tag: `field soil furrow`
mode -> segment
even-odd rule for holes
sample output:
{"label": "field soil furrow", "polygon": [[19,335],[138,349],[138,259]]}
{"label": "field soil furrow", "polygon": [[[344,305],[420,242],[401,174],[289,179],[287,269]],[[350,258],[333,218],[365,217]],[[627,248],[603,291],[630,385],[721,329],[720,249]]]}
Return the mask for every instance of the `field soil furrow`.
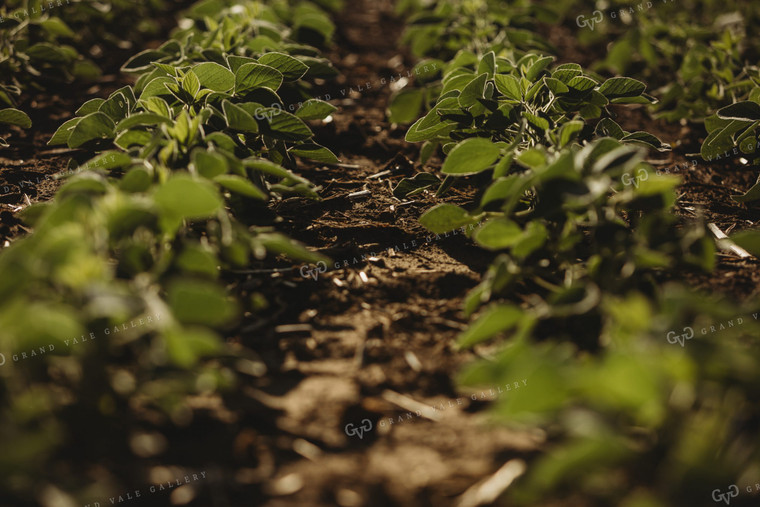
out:
{"label": "field soil furrow", "polygon": [[[455,391],[454,373],[473,355],[455,350],[452,344],[467,322],[461,311],[464,294],[476,285],[486,265],[478,259],[478,252],[462,234],[435,237],[418,225],[417,216],[434,202],[428,198],[400,207],[390,188],[412,171],[417,148],[403,141],[404,130],[387,123],[385,111],[391,92],[390,77],[407,76],[413,62],[399,58],[396,42],[403,24],[393,17],[391,3],[363,0],[337,17],[338,39],[330,58],[344,77],[330,93],[335,97],[348,90],[332,123],[316,135],[322,144],[341,147],[338,156],[347,167],[310,167],[303,173],[323,188],[323,202],[305,205],[301,199],[284,200],[276,210],[286,221],[286,231],[330,256],[334,263],[321,273],[316,265],[287,275],[289,283],[280,286],[289,308],[277,321],[268,362],[272,371],[255,391],[262,402],[282,411],[274,424],[289,437],[279,438],[273,451],[277,464],[264,489],[272,498],[271,505],[312,505],[320,497],[328,505],[449,505],[469,487],[498,470],[507,458],[538,448],[540,437],[485,425],[484,401],[509,395],[504,385],[489,391],[465,394]],[[243,338],[245,345],[261,344],[259,331]],[[425,406],[435,408],[427,418],[409,409]],[[369,421],[372,427],[361,435],[348,433]],[[510,389],[530,389],[517,377]],[[392,177],[369,178],[385,170],[393,171]],[[367,195],[353,200],[348,194],[369,190]],[[285,496],[292,484],[301,486],[295,494]]]}

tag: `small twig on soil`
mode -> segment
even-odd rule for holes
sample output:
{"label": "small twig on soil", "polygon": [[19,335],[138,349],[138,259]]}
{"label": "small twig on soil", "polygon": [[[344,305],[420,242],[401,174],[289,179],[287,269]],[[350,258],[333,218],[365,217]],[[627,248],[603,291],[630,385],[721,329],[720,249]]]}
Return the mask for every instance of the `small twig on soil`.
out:
{"label": "small twig on soil", "polygon": [[0,157],[0,167],[15,167],[34,166],[34,161],[13,160],[5,158]]}
{"label": "small twig on soil", "polygon": [[47,150],[39,153],[38,154],[39,157],[50,155],[59,155],[71,153],[82,152],[78,149],[60,148],[56,149]]}
{"label": "small twig on soil", "polygon": [[419,372],[422,370],[422,364],[415,354],[410,351],[406,351],[404,355],[405,359],[410,366],[414,371]]}
{"label": "small twig on soil", "polygon": [[382,394],[383,399],[404,409],[415,412],[419,411],[422,417],[435,421],[441,420],[439,416],[434,408],[391,390],[385,390]]}
{"label": "small twig on soil", "polygon": [[322,162],[323,165],[338,167],[352,169],[360,169],[361,167],[360,165],[356,164],[339,163]]}
{"label": "small twig on soil", "polygon": [[388,170],[384,170],[384,171],[379,172],[367,177],[367,179],[376,179],[392,174],[392,171]]}
{"label": "small twig on soil", "polygon": [[293,450],[297,453],[306,458],[312,461],[316,461],[323,453],[319,447],[304,439],[298,438],[293,443]]}
{"label": "small twig on soil", "polygon": [[434,323],[441,324],[450,328],[456,329],[462,331],[467,330],[467,325],[454,321],[447,319],[436,317],[430,317],[430,321]]}
{"label": "small twig on soil", "polygon": [[718,240],[718,245],[724,249],[727,249],[732,251],[743,258],[753,257],[747,251],[740,247],[730,240],[724,232],[713,223],[709,223],[708,227]]}
{"label": "small twig on soil", "polygon": [[297,268],[295,267],[288,268],[275,268],[267,269],[245,270],[226,270],[227,272],[235,274],[262,274],[281,273],[293,271]]}
{"label": "small twig on soil", "polygon": [[496,473],[484,480],[477,483],[469,488],[460,498],[457,507],[477,507],[483,505],[489,505],[495,502],[502,493],[519,477],[524,474],[527,468],[525,461],[518,459],[513,459],[504,464]]}
{"label": "small twig on soil", "polygon": [[309,324],[291,324],[289,325],[282,325],[275,327],[275,333],[281,334],[300,333],[312,333],[313,327]]}
{"label": "small twig on soil", "polygon": [[369,190],[361,190],[363,191],[357,191],[347,195],[348,199],[358,199],[368,197],[372,194]]}

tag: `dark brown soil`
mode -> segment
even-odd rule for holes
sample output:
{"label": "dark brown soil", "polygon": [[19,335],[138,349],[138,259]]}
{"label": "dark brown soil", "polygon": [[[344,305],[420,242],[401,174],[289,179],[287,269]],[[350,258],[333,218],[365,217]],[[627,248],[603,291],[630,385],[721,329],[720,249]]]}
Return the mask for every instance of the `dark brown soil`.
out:
{"label": "dark brown soil", "polygon": [[[279,413],[264,436],[257,415],[253,440],[271,459],[269,468],[252,473],[260,484],[262,505],[450,505],[472,485],[496,472],[508,459],[539,449],[542,437],[488,425],[482,409],[492,393],[477,391],[475,402],[467,393],[458,393],[453,379],[460,366],[474,357],[456,350],[453,345],[466,322],[461,310],[464,296],[479,280],[490,260],[461,234],[437,237],[424,231],[416,219],[436,201],[428,194],[404,204],[392,197],[392,186],[415,171],[418,148],[403,141],[405,129],[388,123],[384,112],[391,95],[390,78],[411,69],[414,63],[396,49],[402,23],[393,17],[391,2],[366,0],[346,11],[339,20],[339,38],[330,56],[344,76],[330,95],[342,97],[341,90],[349,89],[329,125],[319,130],[319,141],[335,149],[346,167],[304,167],[304,173],[323,188],[321,202],[310,203],[296,198],[282,201],[275,210],[285,219],[284,231],[330,256],[334,261],[324,273],[312,266],[280,276],[282,299],[288,303],[277,320],[256,333],[241,335],[243,344],[262,352],[270,372],[249,393],[254,399]],[[413,412],[424,405],[438,408],[430,420]],[[360,436],[346,434],[363,425],[372,427]],[[347,195],[367,189],[370,194],[354,200]],[[493,386],[495,396],[507,396],[504,386]],[[391,176],[368,178],[389,169]]]}

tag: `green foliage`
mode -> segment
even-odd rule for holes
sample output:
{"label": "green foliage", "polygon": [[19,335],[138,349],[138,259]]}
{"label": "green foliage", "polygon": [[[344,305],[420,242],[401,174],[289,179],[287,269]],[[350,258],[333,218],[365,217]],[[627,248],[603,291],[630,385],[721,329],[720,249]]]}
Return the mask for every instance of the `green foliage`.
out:
{"label": "green foliage", "polygon": [[[745,68],[745,62],[754,60],[760,47],[752,31],[759,17],[754,6],[738,0],[717,1],[687,0],[676,2],[644,2],[641,6],[622,0],[614,0],[599,11],[599,3],[586,0],[570,0],[557,10],[568,18],[567,24],[572,25],[581,44],[593,51],[601,45],[609,45],[604,58],[593,66],[593,70],[620,73],[635,73],[654,87],[660,100],[653,108],[657,116],[670,121],[692,120],[701,121],[719,108],[745,96],[752,86],[753,72]],[[586,13],[590,16],[593,11],[602,13],[602,21],[595,25],[594,30],[576,29],[578,13]]]}
{"label": "green foliage", "polygon": [[[664,151],[669,148],[648,132],[626,132],[612,115],[612,104],[656,104],[643,82],[625,77],[602,78],[574,63],[555,66],[552,58],[520,45],[532,37],[509,43],[508,34],[524,6],[493,2],[411,2],[399,4],[416,15],[412,29],[408,38],[416,54],[442,59],[441,74],[397,95],[389,110],[399,122],[408,119],[398,112],[422,96],[422,116],[408,130],[407,141],[423,143],[423,163],[440,148],[444,176],[437,197],[452,186],[476,185],[475,201],[466,205],[438,204],[419,218],[424,226],[435,233],[482,221],[471,239],[495,257],[483,280],[465,299],[465,314],[478,317],[460,337],[460,347],[476,347],[492,342],[478,352],[488,357],[465,369],[460,382],[471,387],[494,386],[519,378],[529,379],[531,387],[500,399],[492,413],[501,422],[520,427],[540,426],[549,433],[548,452],[530,463],[528,475],[509,488],[509,500],[518,505],[536,505],[559,499],[571,492],[594,498],[600,505],[702,503],[711,494],[704,481],[719,462],[730,482],[760,461],[755,449],[743,455],[734,444],[752,439],[752,425],[739,422],[760,417],[759,411],[742,409],[756,397],[760,386],[753,364],[760,359],[747,339],[757,333],[756,306],[734,307],[661,280],[674,272],[711,271],[716,261],[714,243],[701,224],[678,219],[673,212],[679,178],[659,175],[644,161],[647,149]],[[705,149],[724,152],[744,141],[754,143],[760,114],[757,104],[743,103],[719,111],[707,124],[710,135]],[[474,7],[458,25],[480,24],[491,27],[481,38],[448,46],[441,14]],[[687,102],[679,114],[699,115],[725,100],[748,93],[746,81],[718,96],[695,91],[708,99],[703,103]],[[427,172],[399,183],[397,198],[438,185]],[[583,8],[594,9],[592,2],[563,2],[554,11],[566,16]],[[757,244],[754,232],[736,235],[737,243],[755,252]],[[492,18],[513,14],[505,28],[491,23]],[[710,56],[734,47],[727,37],[724,46],[713,45]],[[720,79],[733,80],[739,73],[730,74],[715,66]],[[731,393],[737,397],[730,405],[721,401]],[[664,473],[673,480],[665,484],[657,479]],[[442,36],[442,44],[432,42],[433,33]],[[626,498],[633,489],[642,492],[635,498]],[[670,111],[670,102],[659,110]]]}
{"label": "green foliage", "polygon": [[[4,109],[0,109],[0,124],[5,124],[18,126],[22,128],[30,128],[32,124],[31,120],[25,112],[12,108],[6,108]],[[8,146],[7,142],[4,139],[0,138],[0,146]]]}
{"label": "green foliage", "polygon": [[[273,216],[265,207],[269,201],[289,194],[318,199],[315,186],[295,172],[297,158],[336,161],[331,151],[315,143],[308,122],[322,120],[336,108],[308,97],[314,79],[336,74],[316,48],[292,41],[290,34],[331,34],[318,19],[278,15],[277,3],[245,2],[217,12],[218,3],[204,1],[189,10],[194,19],[165,44],[131,58],[123,68],[137,76],[136,84],[118,89],[106,98],[87,101],[54,135],[49,144],[77,148],[92,158],[60,188],[53,200],[24,209],[24,219],[35,231],[1,251],[0,268],[7,274],[0,283],[0,351],[13,357],[0,371],[7,383],[0,394],[0,427],[4,432],[3,489],[20,503],[48,483],[60,483],[77,497],[89,478],[69,476],[64,469],[40,478],[39,467],[53,470],[54,457],[71,429],[64,413],[72,404],[88,412],[90,424],[107,426],[116,418],[138,421],[147,410],[169,421],[185,420],[190,411],[186,398],[233,387],[236,361],[223,339],[237,329],[244,311],[254,317],[260,309],[252,299],[230,295],[231,271],[249,267],[252,262],[282,258],[312,263],[329,261],[273,229]],[[18,110],[1,110],[0,119],[25,127],[29,119]],[[130,437],[117,430],[111,437],[121,445]],[[45,395],[54,382],[65,396]],[[304,102],[294,114],[285,110],[287,104]],[[300,4],[304,13],[317,12],[312,4]],[[27,394],[38,388],[35,402]]]}
{"label": "green foliage", "polygon": [[53,90],[62,83],[95,81],[102,75],[98,63],[86,55],[93,54],[100,56],[142,41],[158,30],[158,24],[153,20],[170,6],[165,0],[149,0],[136,4],[129,0],[114,0],[105,4],[82,2],[47,2],[40,0],[9,0],[0,7],[0,106],[19,107],[19,99],[23,91],[40,90]]}

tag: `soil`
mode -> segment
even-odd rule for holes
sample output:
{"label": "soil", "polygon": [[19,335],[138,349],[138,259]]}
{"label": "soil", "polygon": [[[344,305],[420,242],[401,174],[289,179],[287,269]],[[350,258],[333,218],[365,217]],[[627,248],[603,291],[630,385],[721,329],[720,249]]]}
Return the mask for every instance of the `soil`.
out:
{"label": "soil", "polygon": [[[279,413],[276,419],[264,421],[256,414],[247,414],[253,425],[251,441],[272,458],[268,470],[246,471],[259,482],[262,505],[450,505],[470,487],[499,470],[507,460],[539,450],[543,435],[516,431],[487,424],[484,399],[508,395],[505,385],[477,391],[474,398],[455,389],[454,374],[474,356],[455,349],[456,336],[464,329],[463,296],[478,283],[490,260],[461,233],[437,237],[424,231],[416,219],[437,200],[427,193],[403,204],[392,196],[392,186],[419,170],[418,147],[404,142],[405,127],[388,124],[386,109],[391,92],[390,76],[406,75],[414,62],[396,47],[403,23],[394,16],[390,1],[363,1],[339,16],[337,41],[329,56],[343,76],[328,93],[342,98],[330,124],[318,130],[318,142],[338,150],[343,166],[303,167],[303,174],[323,188],[321,203],[288,198],[275,207],[284,221],[280,229],[334,259],[323,273],[313,266],[274,276],[287,307],[274,312],[280,316],[254,333],[241,335],[242,344],[260,352],[269,372],[249,393],[256,401]],[[454,189],[448,200],[467,199],[466,191]],[[530,389],[517,378],[508,380],[511,389]],[[353,200],[349,194],[369,189],[369,194]],[[392,171],[389,176],[370,178],[384,171]],[[436,407],[426,419],[425,408]]]}
{"label": "soil", "polygon": [[[388,124],[386,108],[393,90],[389,78],[412,69],[415,61],[397,48],[403,22],[393,14],[392,0],[357,0],[337,18],[336,45],[327,53],[343,77],[325,87],[340,107],[327,125],[317,128],[319,142],[339,151],[340,165],[303,165],[301,173],[322,187],[322,202],[291,198],[275,204],[274,211],[283,219],[278,228],[332,258],[333,264],[272,272],[267,279],[242,273],[234,280],[237,292],[273,294],[266,318],[251,315],[228,340],[248,358],[246,372],[237,388],[223,398],[194,399],[194,420],[184,429],[169,436],[169,447],[162,460],[209,473],[192,505],[343,506],[487,505],[483,481],[495,475],[510,459],[530,459],[544,448],[547,439],[542,432],[513,430],[489,423],[488,401],[531,386],[522,379],[505,377],[504,384],[464,393],[456,387],[456,373],[476,356],[471,352],[456,350],[455,341],[467,322],[462,310],[464,296],[479,283],[490,259],[461,233],[438,237],[425,232],[416,219],[438,201],[430,192],[417,195],[410,203],[394,199],[391,188],[404,177],[435,166],[419,167],[417,146],[404,142],[405,127]],[[698,152],[704,134],[690,125],[675,125],[651,119],[643,109],[621,110],[619,120],[626,130],[648,130],[675,147],[657,167],[684,176],[678,213],[702,217],[727,232],[757,223],[758,211],[730,200],[730,195],[745,191],[755,182],[756,169],[737,169],[737,161],[692,166],[689,154]],[[0,188],[11,185],[14,191],[0,197],[0,243],[23,232],[12,212],[28,196],[32,202],[49,199],[57,184],[43,177],[63,170],[70,155],[43,147],[50,134],[91,94],[106,94],[124,81],[115,77],[84,94],[64,89],[35,112],[35,131],[13,135],[17,145],[0,155]],[[759,280],[758,261],[723,252],[714,274],[686,274],[695,287],[741,299],[756,295]],[[120,483],[145,484],[134,471],[151,463],[128,459],[126,449],[124,462],[105,464],[121,474]],[[455,187],[445,200],[468,202],[468,189]],[[142,505],[167,505],[166,495],[151,495]],[[19,190],[21,180],[42,177],[42,183]],[[560,505],[586,505],[570,495]],[[349,195],[365,190],[370,192],[357,198]]]}

